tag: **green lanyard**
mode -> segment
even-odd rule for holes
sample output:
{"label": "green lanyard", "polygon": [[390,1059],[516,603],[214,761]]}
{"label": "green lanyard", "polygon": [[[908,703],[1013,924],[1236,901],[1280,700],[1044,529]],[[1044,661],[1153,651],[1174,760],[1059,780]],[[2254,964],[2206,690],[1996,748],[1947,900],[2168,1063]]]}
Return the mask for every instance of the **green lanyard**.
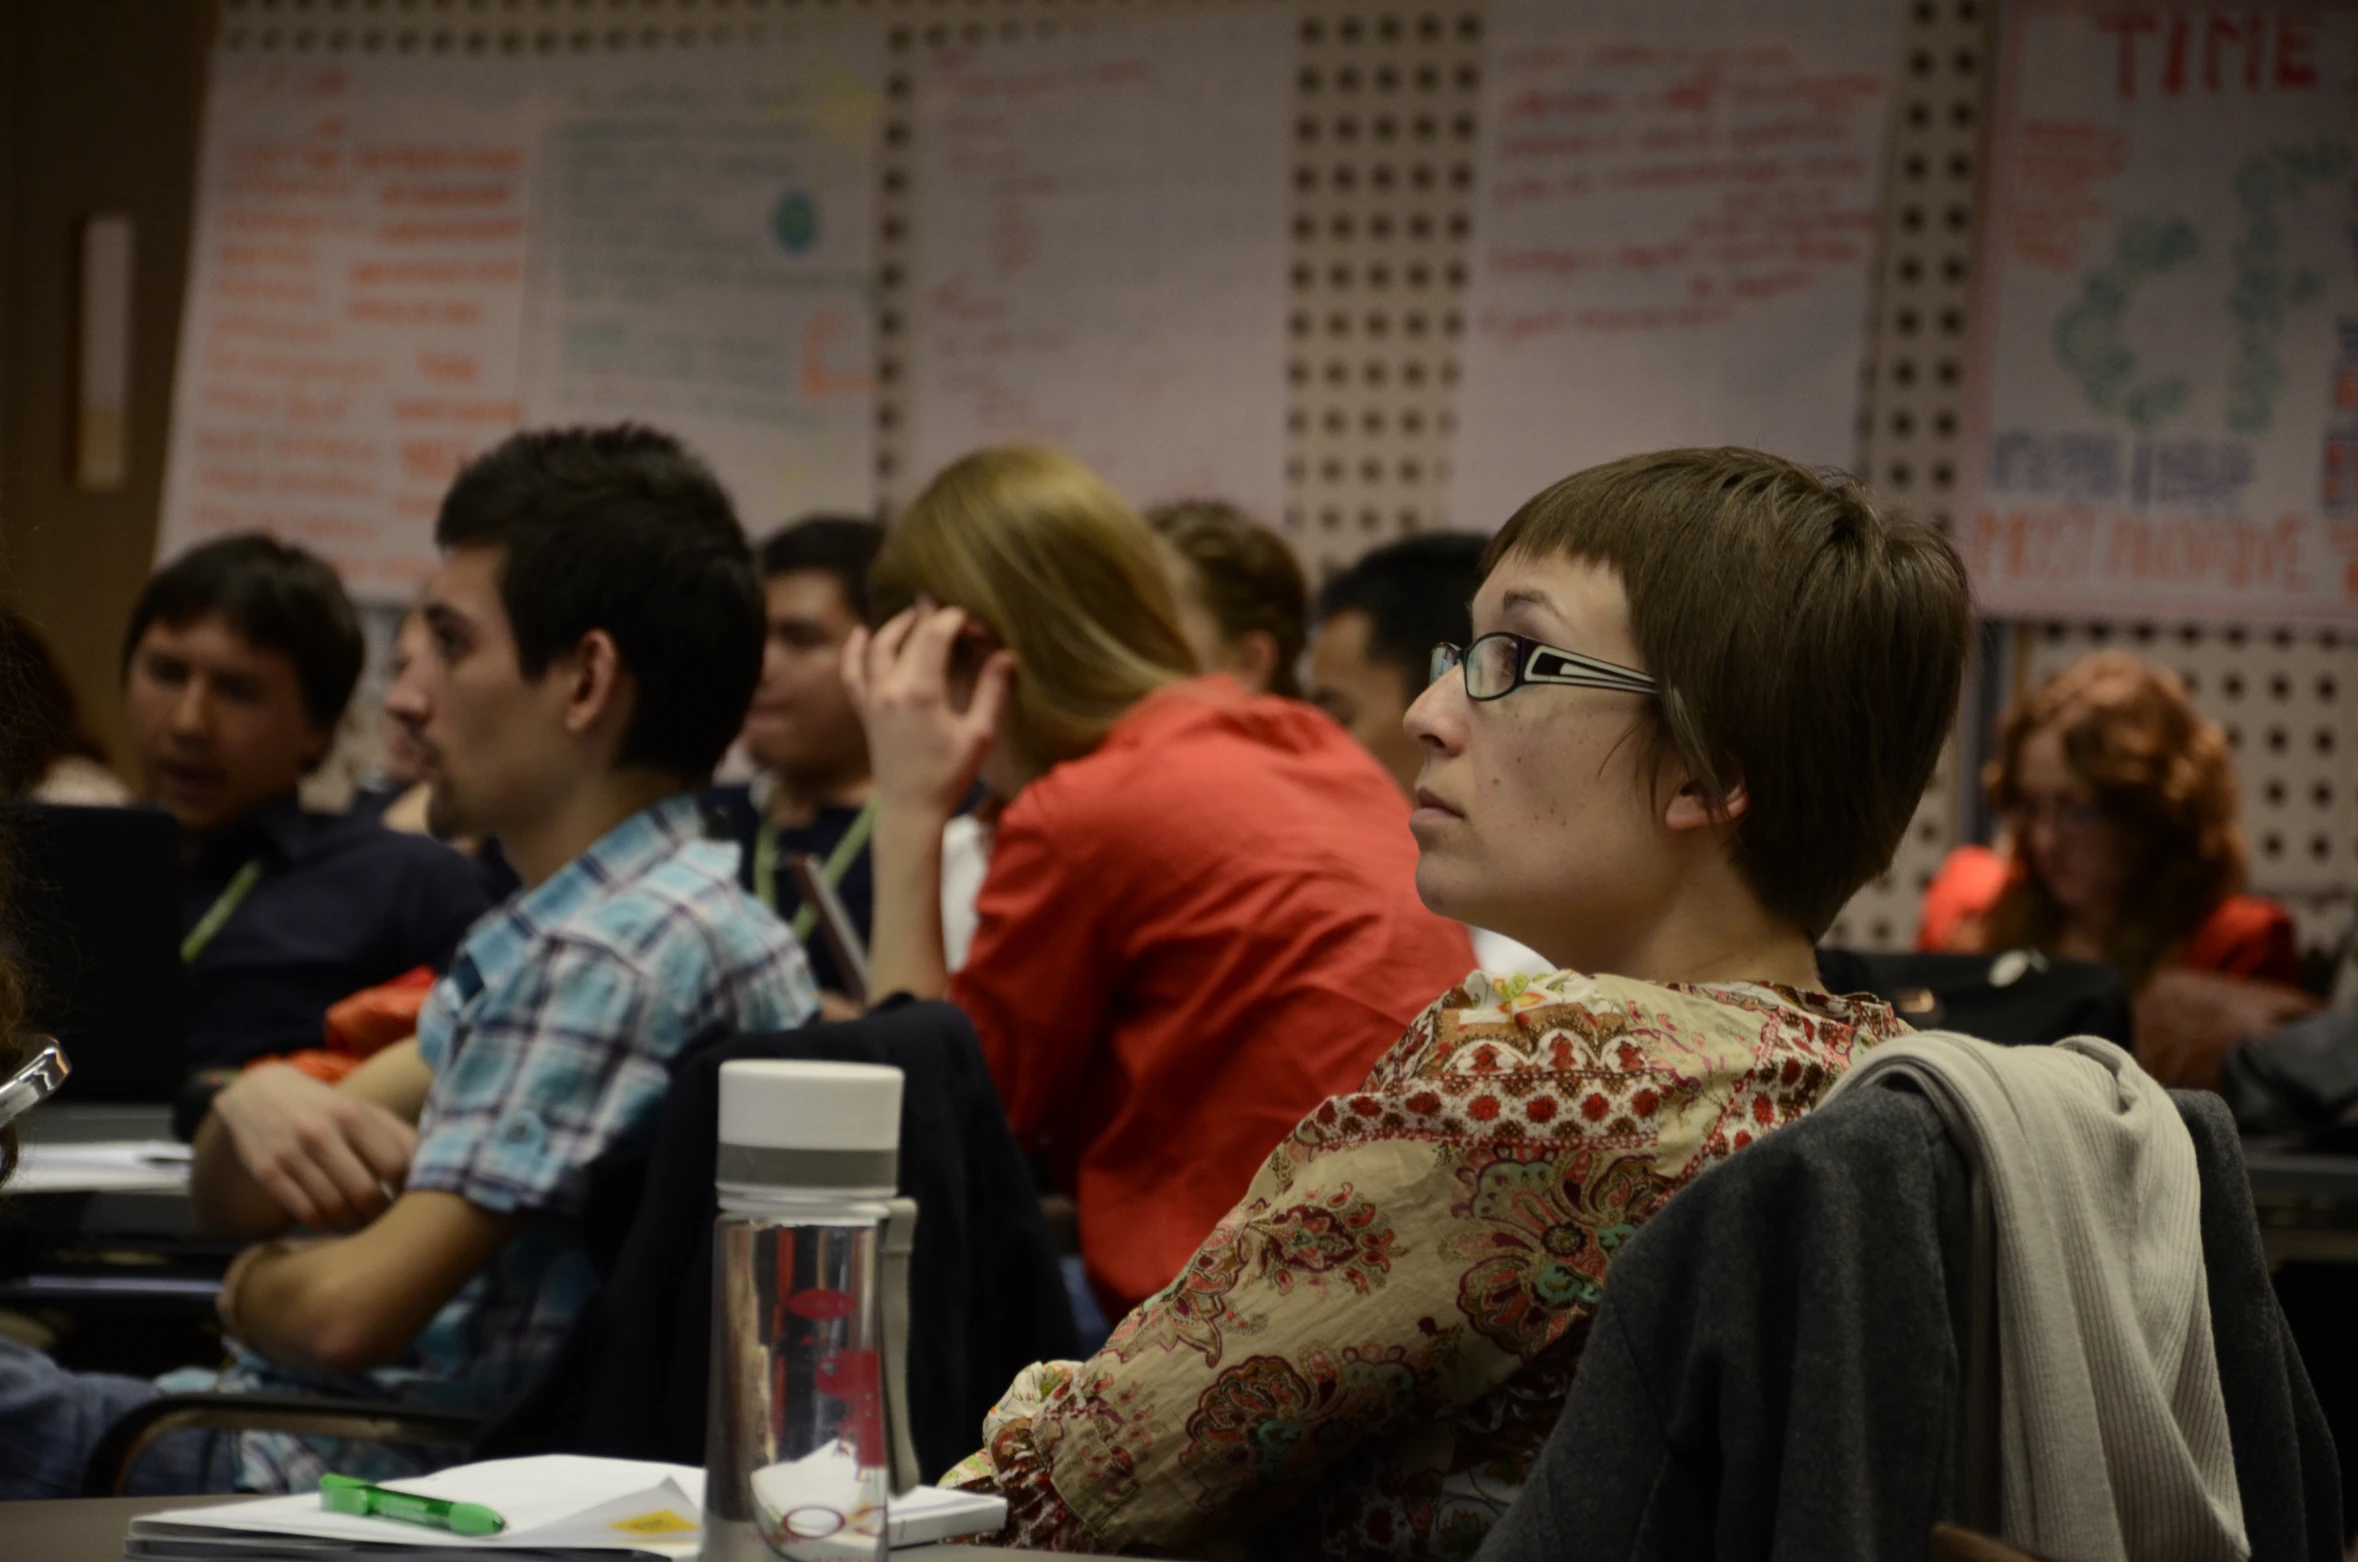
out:
{"label": "green lanyard", "polygon": [[[877,804],[872,800],[863,807],[822,866],[822,876],[830,886],[839,886],[842,878],[872,836]],[[753,870],[755,897],[774,911],[778,908],[776,879],[779,853],[777,828],[764,820],[757,832]],[[807,939],[816,926],[817,909],[807,903],[798,910],[791,925],[798,937]]]}
{"label": "green lanyard", "polygon": [[265,863],[258,857],[247,862],[234,876],[220,895],[184,938],[180,946],[180,959],[184,965],[193,965],[263,876]]}

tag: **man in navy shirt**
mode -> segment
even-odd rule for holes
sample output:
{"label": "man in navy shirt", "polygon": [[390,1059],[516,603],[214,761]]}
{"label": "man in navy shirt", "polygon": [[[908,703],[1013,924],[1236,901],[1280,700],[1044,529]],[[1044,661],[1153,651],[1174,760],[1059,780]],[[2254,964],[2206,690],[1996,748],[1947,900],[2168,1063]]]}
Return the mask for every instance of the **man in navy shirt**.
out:
{"label": "man in navy shirt", "polygon": [[809,854],[833,884],[855,929],[866,939],[873,905],[868,841],[870,766],[865,731],[841,681],[841,648],[853,629],[866,623],[868,571],[882,542],[883,529],[873,521],[815,515],[773,534],[758,552],[765,586],[766,635],[760,681],[740,737],[762,772],[751,786],[716,788],[706,796],[707,816],[713,833],[740,845],[739,882],[794,927],[808,951],[813,972],[823,990],[839,996],[848,990],[811,910],[805,906],[786,867],[791,854]]}
{"label": "man in navy shirt", "polygon": [[312,554],[259,535],[226,537],[191,550],[152,576],[133,612],[125,642],[125,690],[132,751],[145,797],[170,812],[180,827],[184,891],[182,956],[187,972],[187,1057],[192,1066],[234,1066],[251,1058],[319,1046],[329,1004],[423,964],[439,969],[489,902],[468,860],[439,842],[389,831],[373,818],[307,812],[296,799],[297,783],[325,757],[361,669],[365,649],[353,606],[332,570]]}

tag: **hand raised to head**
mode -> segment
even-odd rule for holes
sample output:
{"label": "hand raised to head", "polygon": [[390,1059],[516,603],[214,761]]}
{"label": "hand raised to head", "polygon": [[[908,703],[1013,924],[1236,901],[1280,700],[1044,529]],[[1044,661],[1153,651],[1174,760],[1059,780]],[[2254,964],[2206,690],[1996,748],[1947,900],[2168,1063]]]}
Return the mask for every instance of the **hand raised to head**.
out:
{"label": "hand raised to head", "polygon": [[1013,654],[995,648],[981,664],[970,696],[960,705],[950,670],[959,639],[984,627],[962,609],[919,602],[873,632],[854,630],[843,651],[846,690],[867,731],[874,782],[880,804],[921,809],[949,818],[970,790],[999,731],[1016,670]]}

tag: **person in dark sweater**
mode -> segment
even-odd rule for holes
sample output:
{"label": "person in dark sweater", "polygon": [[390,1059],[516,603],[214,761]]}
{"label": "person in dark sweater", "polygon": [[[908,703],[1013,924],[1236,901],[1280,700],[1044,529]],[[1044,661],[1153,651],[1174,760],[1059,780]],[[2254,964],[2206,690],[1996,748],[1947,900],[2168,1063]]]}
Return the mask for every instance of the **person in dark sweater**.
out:
{"label": "person in dark sweater", "polygon": [[815,514],[788,526],[765,541],[757,555],[764,578],[767,626],[761,680],[740,737],[761,772],[750,785],[714,788],[705,799],[712,831],[740,845],[739,881],[793,926],[806,948],[823,991],[841,996],[848,986],[785,866],[796,853],[815,857],[863,939],[868,934],[873,902],[868,849],[870,770],[865,730],[843,687],[840,652],[849,634],[867,620],[867,573],[882,543],[883,527],[865,519]]}
{"label": "person in dark sweater", "polygon": [[438,842],[389,830],[373,817],[311,812],[297,798],[298,785],[326,756],[360,673],[365,649],[354,608],[331,568],[309,552],[257,534],[227,537],[194,548],[156,573],[134,607],[125,640],[124,681],[131,754],[144,797],[168,811],[179,825],[184,888],[182,957],[187,973],[186,1057],[192,1066],[236,1066],[252,1058],[318,1046],[328,1005],[422,965],[443,966],[489,900],[468,859]]}

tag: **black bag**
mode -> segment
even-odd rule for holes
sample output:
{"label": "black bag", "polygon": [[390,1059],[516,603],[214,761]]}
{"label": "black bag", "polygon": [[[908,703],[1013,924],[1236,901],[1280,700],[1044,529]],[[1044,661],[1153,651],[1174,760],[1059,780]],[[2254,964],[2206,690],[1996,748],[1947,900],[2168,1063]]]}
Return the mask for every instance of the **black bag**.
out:
{"label": "black bag", "polygon": [[2076,1034],[2098,1036],[2134,1053],[2130,992],[2120,971],[2105,964],[2055,960],[2028,951],[1988,954],[1873,953],[1821,948],[1817,957],[1824,982],[1834,993],[1871,993],[1887,1002],[1914,1028],[1952,1030],[2003,1045],[2045,1045]]}
{"label": "black bag", "polygon": [[2290,1136],[2301,1150],[2319,1153],[2358,1153],[2358,1012],[2330,1011],[2311,1016],[2230,1051],[2223,1060],[2219,1087],[2244,1135]]}

